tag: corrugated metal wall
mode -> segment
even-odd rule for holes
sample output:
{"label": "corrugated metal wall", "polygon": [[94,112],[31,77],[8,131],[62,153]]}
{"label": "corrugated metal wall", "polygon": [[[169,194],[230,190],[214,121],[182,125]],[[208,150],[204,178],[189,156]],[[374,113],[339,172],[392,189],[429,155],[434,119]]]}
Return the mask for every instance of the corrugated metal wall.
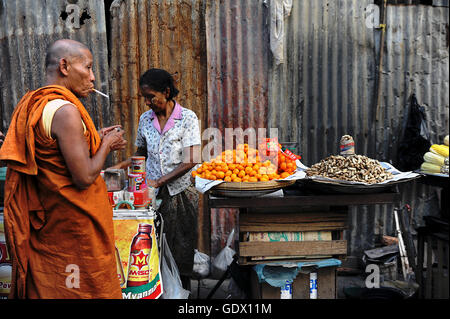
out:
{"label": "corrugated metal wall", "polygon": [[[226,128],[241,128],[245,130],[249,128],[267,128],[268,88],[268,68],[269,64],[268,37],[266,26],[266,13],[261,1],[228,0],[230,1],[208,1],[206,9],[206,21],[208,76],[208,127],[219,129],[222,134],[222,148],[226,147],[224,141]],[[236,210],[228,209],[213,209],[211,213],[211,255],[215,256],[224,246],[228,235],[238,224],[238,215]],[[238,232],[236,228],[236,237]]]}
{"label": "corrugated metal wall", "polygon": [[[269,89],[269,127],[279,127],[281,139],[297,142],[305,165],[311,165],[330,154],[337,154],[340,136],[350,133],[355,139],[357,152],[384,161],[395,161],[398,144],[408,111],[407,100],[412,93],[416,94],[420,104],[426,107],[431,136],[434,141],[442,141],[443,136],[448,133],[448,8],[418,5],[406,6],[388,6],[382,77],[382,95],[380,101],[380,121],[376,121],[375,103],[377,68],[380,46],[381,30],[366,27],[367,9],[374,1],[346,0],[323,0],[309,1],[293,1],[292,13],[285,20],[285,63],[278,66],[272,58]],[[377,234],[393,234],[392,205],[376,205],[378,206],[352,208],[350,216],[350,228],[347,232],[350,254],[360,255],[363,249],[372,248]],[[402,202],[412,204],[416,224],[422,223],[422,216],[437,213],[437,197],[433,188],[415,183],[400,187],[403,195]]]}
{"label": "corrugated metal wall", "polygon": [[218,128],[222,131],[226,128],[265,128],[267,115],[268,69],[268,36],[265,23],[264,7],[261,5],[261,1],[249,1],[232,0],[228,1],[214,1],[208,2],[206,16],[208,75],[208,126]]}
{"label": "corrugated metal wall", "polygon": [[[0,0],[0,92],[1,130],[6,130],[14,107],[25,91],[42,85],[45,53],[48,44],[59,38],[68,37],[87,43],[94,53],[97,88],[111,96],[111,106],[98,96],[93,96],[85,103],[98,127],[118,123],[124,126],[130,145],[115,160],[124,159],[133,153],[135,135],[140,114],[147,109],[138,95],[138,77],[149,67],[161,67],[178,73],[181,104],[195,111],[202,121],[202,128],[215,127],[223,132],[225,128],[276,127],[281,141],[295,141],[306,165],[310,165],[337,151],[339,137],[348,133],[355,138],[357,152],[385,161],[395,160],[397,146],[407,114],[407,98],[414,92],[420,103],[426,107],[432,140],[438,142],[448,131],[448,8],[419,5],[388,5],[381,84],[380,117],[377,123],[375,116],[375,99],[381,30],[366,27],[367,7],[377,1],[365,0],[295,0],[285,23],[284,45],[285,61],[277,66],[270,52],[270,0],[231,0],[227,1],[183,0],[115,0],[106,12],[102,1],[12,1]],[[352,209],[350,216],[351,228],[346,232],[350,254],[359,255],[363,249],[372,248],[376,234],[389,234],[393,232],[392,209],[391,205],[379,205],[374,207],[363,206]],[[404,202],[412,205],[416,223],[421,223],[421,216],[436,212],[437,200],[434,188],[414,183],[401,187]],[[214,210],[211,221],[211,252],[213,256],[221,249],[228,234],[237,223],[237,213],[231,210]],[[63,14],[69,4],[75,4],[88,14],[79,29],[68,27]],[[109,23],[110,27],[109,69],[106,27]]]}
{"label": "corrugated metal wall", "polygon": [[123,125],[129,144],[126,152],[121,152],[122,160],[134,154],[135,148],[134,144],[140,115],[148,109],[143,100],[139,95],[139,77],[150,68],[163,68],[174,74],[177,81],[176,85],[180,92],[176,99],[180,104],[194,111],[200,120],[204,122],[207,107],[206,92],[206,62],[204,4],[202,0],[153,0],[149,1],[137,0],[124,1],[120,0],[115,0],[110,7],[111,19],[111,64],[112,112],[116,122]]}
{"label": "corrugated metal wall", "polygon": [[[12,113],[19,100],[28,90],[32,90],[45,85],[45,56],[48,46],[57,39],[66,38],[77,40],[87,45],[92,51],[94,58],[94,74],[96,78],[96,89],[109,93],[108,74],[107,45],[104,8],[103,1],[88,0],[70,1],[48,0],[37,0],[14,1],[0,0],[0,114],[1,118],[0,128],[4,133],[9,126]],[[109,101],[98,95],[93,94],[88,98],[82,101],[91,115],[97,127],[109,126]],[[79,20],[75,21],[76,16],[74,7],[66,7],[74,3],[79,9]],[[80,22],[79,26],[74,22]]]}
{"label": "corrugated metal wall", "polygon": [[[206,129],[207,93],[206,45],[205,24],[205,5],[203,0],[132,0],[128,1],[114,0],[110,8],[110,16],[111,84],[111,112],[115,122],[122,125],[126,132],[126,138],[129,142],[126,152],[122,152],[115,160],[123,160],[134,154],[136,148],[134,144],[140,115],[148,109],[139,93],[139,77],[150,68],[162,68],[175,75],[176,85],[180,92],[176,99],[181,105],[194,111],[201,122],[201,127]],[[203,213],[203,197],[199,204],[199,250],[208,252],[210,227],[209,215]]]}

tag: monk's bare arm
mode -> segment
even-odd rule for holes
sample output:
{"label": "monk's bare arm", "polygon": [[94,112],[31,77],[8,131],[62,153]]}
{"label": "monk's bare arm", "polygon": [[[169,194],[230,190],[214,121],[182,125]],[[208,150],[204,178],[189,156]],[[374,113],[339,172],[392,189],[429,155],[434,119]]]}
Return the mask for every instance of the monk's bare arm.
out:
{"label": "monk's bare arm", "polygon": [[116,145],[122,142],[123,131],[119,132],[113,131],[103,137],[100,147],[96,154],[90,158],[89,148],[83,133],[83,127],[80,114],[77,108],[70,104],[62,106],[55,114],[52,122],[51,135],[57,140],[59,147],[76,186],[82,189],[89,187],[95,180],[98,176],[103,166],[107,156],[111,150],[117,149]]}
{"label": "monk's bare arm", "polygon": [[[127,169],[131,164],[131,158],[128,158],[128,159],[110,167],[107,169]],[[136,153],[135,151],[134,156],[144,156],[147,161],[147,152],[146,148],[138,147]]]}

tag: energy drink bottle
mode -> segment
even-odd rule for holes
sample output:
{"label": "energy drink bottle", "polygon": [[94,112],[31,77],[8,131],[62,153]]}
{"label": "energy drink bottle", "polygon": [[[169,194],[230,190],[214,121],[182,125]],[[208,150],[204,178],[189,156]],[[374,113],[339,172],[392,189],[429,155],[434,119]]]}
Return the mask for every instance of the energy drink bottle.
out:
{"label": "energy drink bottle", "polygon": [[139,224],[137,233],[134,237],[131,244],[128,271],[127,283],[127,287],[134,287],[143,285],[149,282],[150,268],[150,258],[152,245],[151,232],[153,227],[149,224]]}

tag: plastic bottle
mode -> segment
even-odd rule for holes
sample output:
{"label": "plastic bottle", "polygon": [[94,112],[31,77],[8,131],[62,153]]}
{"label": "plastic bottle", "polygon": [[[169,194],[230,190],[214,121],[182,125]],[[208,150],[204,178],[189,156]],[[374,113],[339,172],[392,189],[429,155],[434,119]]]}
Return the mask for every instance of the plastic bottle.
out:
{"label": "plastic bottle", "polygon": [[287,280],[286,279],[285,284],[282,288],[281,286],[281,294],[280,299],[292,299],[292,282],[291,280]]}

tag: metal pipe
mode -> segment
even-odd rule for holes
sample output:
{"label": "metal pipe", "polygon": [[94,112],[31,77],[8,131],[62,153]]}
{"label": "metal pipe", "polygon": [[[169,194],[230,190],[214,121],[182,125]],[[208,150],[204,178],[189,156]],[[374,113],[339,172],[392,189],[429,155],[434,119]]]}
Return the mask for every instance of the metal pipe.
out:
{"label": "metal pipe", "polygon": [[377,85],[376,104],[375,102],[376,108],[376,121],[380,120],[379,119],[380,105],[381,85],[382,81],[383,59],[384,54],[384,47],[386,28],[387,4],[387,0],[383,0],[383,9],[382,20],[379,27],[382,29],[381,39],[380,40],[380,52],[379,56],[378,73]]}
{"label": "metal pipe", "polygon": [[405,281],[409,281],[410,275],[414,274],[409,264],[406,248],[403,238],[401,229],[399,221],[398,211],[402,211],[400,209],[394,208],[394,214],[396,229],[396,231],[398,239],[398,243],[401,261],[402,267],[403,276]]}

